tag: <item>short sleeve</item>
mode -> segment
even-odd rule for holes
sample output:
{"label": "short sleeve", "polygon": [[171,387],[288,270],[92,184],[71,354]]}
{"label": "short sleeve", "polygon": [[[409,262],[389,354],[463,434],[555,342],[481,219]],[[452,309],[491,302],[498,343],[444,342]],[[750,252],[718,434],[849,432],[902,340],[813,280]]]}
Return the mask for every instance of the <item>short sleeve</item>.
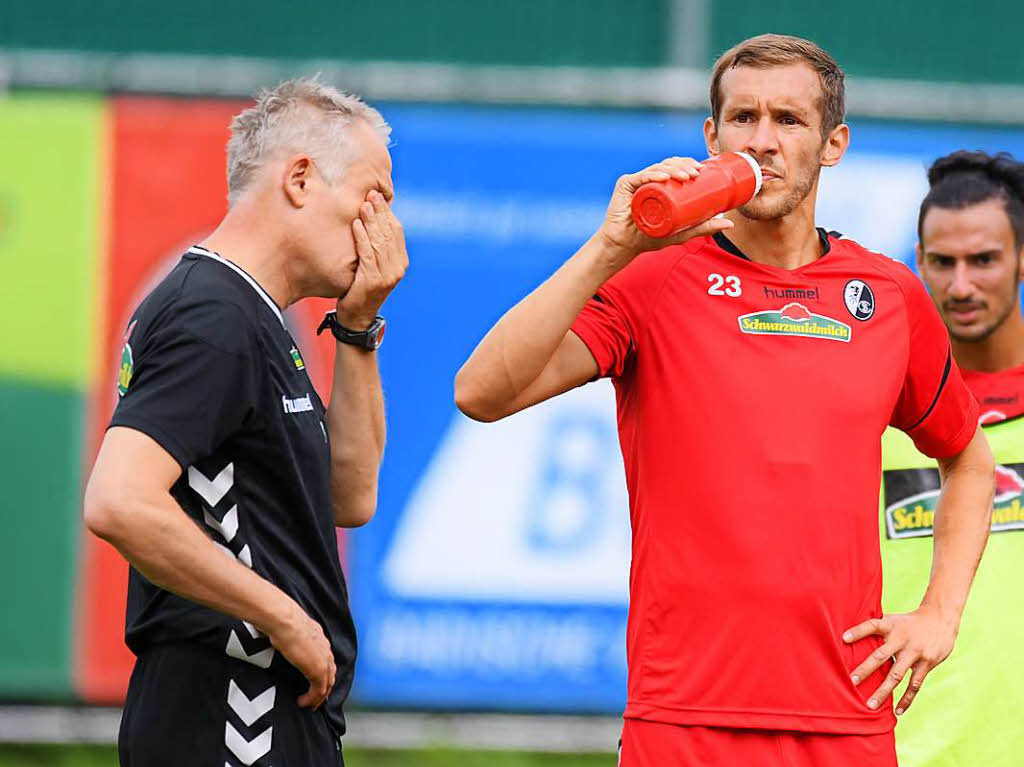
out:
{"label": "short sleeve", "polygon": [[[160,444],[185,469],[199,459],[212,454],[223,441],[242,428],[255,409],[257,379],[251,326],[240,309],[228,303],[207,302],[165,312],[170,318],[151,329],[134,329],[126,340],[119,386],[120,398],[109,425],[129,427],[147,434]],[[126,375],[125,363],[132,365]]]}
{"label": "short sleeve", "polygon": [[604,287],[593,297],[589,300],[570,328],[587,346],[598,365],[600,377],[622,377],[633,350],[633,333],[624,310],[614,302],[611,291]]}
{"label": "short sleeve", "polygon": [[978,423],[978,405],[966,386],[952,354],[947,330],[923,285],[915,276],[904,283],[909,325],[909,356],[903,387],[890,423],[908,434],[922,453],[934,458],[946,458],[957,454],[965,448],[975,433]]}
{"label": "short sleeve", "polygon": [[684,255],[685,251],[679,246],[641,254],[625,268],[608,280],[586,304],[570,328],[586,345],[597,362],[600,376],[616,378],[624,375],[631,359],[640,346],[642,329],[657,293],[675,263]]}

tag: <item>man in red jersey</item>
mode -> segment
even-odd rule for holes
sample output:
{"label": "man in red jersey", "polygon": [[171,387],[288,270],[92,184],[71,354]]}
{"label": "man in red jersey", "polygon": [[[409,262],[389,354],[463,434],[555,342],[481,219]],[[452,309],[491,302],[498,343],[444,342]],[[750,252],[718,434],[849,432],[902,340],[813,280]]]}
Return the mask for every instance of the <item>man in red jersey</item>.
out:
{"label": "man in red jersey", "polygon": [[[918,676],[947,655],[987,533],[994,463],[977,426],[977,408],[952,360],[946,331],[921,283],[906,267],[814,226],[819,169],[838,164],[847,147],[842,72],[828,54],[806,40],[766,34],[732,48],[716,63],[711,88],[712,114],[705,127],[708,152],[745,151],[759,162],[766,178],[759,196],[736,211],[659,242],[640,235],[629,215],[632,194],[643,182],[695,178],[702,166],[692,159],[674,158],[618,179],[604,223],[591,239],[548,280],[508,312],[480,343],[455,380],[456,403],[468,416],[489,422],[605,375],[614,381],[633,532],[627,653],[630,674],[621,755],[622,767],[711,765],[892,767],[895,763],[890,690],[911,667]],[[944,475],[943,514],[935,532],[936,559],[927,595],[918,610],[881,621],[881,574],[877,520],[881,434],[890,422],[909,433],[921,450],[938,459]]]}
{"label": "man in red jersey", "polygon": [[[1024,641],[1024,592],[1018,587],[1024,568],[1024,405],[1024,319],[1021,314],[1019,292],[1024,246],[1024,165],[1006,154],[958,151],[936,160],[927,173],[930,189],[919,210],[918,268],[951,335],[954,358],[962,368],[965,381],[979,402],[982,427],[996,461],[996,487],[990,538],[962,620],[953,661],[929,675],[920,701],[897,728],[900,763],[906,767],[1018,764],[1024,751],[1024,729],[1020,725],[1024,689],[1008,671],[1016,666],[1016,653]],[[915,607],[926,585],[934,525],[934,501],[939,485],[933,461],[918,452],[904,434],[890,429],[883,438],[883,472],[879,516],[884,578],[883,608],[896,613]]]}
{"label": "man in red jersey", "polygon": [[[982,424],[1001,422],[1024,414],[1024,318],[1021,314],[1019,296],[1024,244],[1024,165],[1006,154],[990,156],[980,152],[959,151],[937,160],[928,173],[932,187],[921,208],[918,266],[951,335],[954,357],[962,368],[965,381],[980,403]],[[928,223],[930,239],[926,241],[923,231]]]}

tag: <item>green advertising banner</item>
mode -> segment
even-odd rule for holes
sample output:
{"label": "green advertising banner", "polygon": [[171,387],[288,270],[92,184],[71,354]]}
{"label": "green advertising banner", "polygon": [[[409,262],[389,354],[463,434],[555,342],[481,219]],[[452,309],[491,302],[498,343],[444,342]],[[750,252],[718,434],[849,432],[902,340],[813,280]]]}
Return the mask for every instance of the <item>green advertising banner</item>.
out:
{"label": "green advertising banner", "polygon": [[100,281],[101,225],[104,215],[105,179],[100,176],[104,163],[104,102],[93,97],[15,96],[0,102],[0,251],[4,278],[0,283],[0,301],[5,317],[0,326],[0,376],[82,390],[92,382],[97,324],[92,314],[102,305],[95,294]]}
{"label": "green advertising banner", "polygon": [[0,485],[4,489],[2,511],[3,536],[0,579],[5,585],[4,622],[0,631],[0,689],[6,695],[30,698],[65,697],[71,692],[71,649],[75,574],[80,528],[79,517],[85,408],[94,377],[97,313],[103,303],[96,294],[102,273],[102,223],[105,218],[105,107],[101,98],[17,95],[0,101],[0,267],[4,278],[0,282],[0,434]]}

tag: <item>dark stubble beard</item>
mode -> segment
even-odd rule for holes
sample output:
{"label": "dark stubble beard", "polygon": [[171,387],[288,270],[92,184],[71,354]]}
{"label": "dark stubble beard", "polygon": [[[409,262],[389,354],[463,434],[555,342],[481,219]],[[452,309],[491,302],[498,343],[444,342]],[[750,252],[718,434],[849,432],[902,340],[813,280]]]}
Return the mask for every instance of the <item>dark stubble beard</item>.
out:
{"label": "dark stubble beard", "polygon": [[1018,307],[1017,295],[1020,287],[1020,263],[1019,258],[1015,270],[1016,277],[1013,284],[1012,290],[1007,298],[1005,309],[996,320],[976,333],[968,335],[957,333],[947,324],[951,338],[961,343],[977,343],[987,340],[1007,319]]}
{"label": "dark stubble beard", "polygon": [[762,221],[776,220],[790,214],[811,192],[820,172],[820,166],[815,166],[808,169],[806,173],[802,174],[784,196],[777,199],[763,198],[759,195],[743,206],[739,208],[740,213],[750,219]]}

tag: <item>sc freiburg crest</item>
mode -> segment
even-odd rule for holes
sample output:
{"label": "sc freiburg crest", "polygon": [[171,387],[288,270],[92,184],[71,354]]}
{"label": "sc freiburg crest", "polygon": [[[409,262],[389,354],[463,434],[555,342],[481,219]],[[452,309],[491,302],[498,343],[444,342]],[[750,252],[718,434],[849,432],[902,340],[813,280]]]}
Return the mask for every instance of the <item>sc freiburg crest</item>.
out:
{"label": "sc freiburg crest", "polygon": [[871,318],[875,310],[875,301],[873,292],[866,282],[858,279],[854,279],[847,282],[844,289],[844,302],[851,315],[858,320],[865,321]]}

